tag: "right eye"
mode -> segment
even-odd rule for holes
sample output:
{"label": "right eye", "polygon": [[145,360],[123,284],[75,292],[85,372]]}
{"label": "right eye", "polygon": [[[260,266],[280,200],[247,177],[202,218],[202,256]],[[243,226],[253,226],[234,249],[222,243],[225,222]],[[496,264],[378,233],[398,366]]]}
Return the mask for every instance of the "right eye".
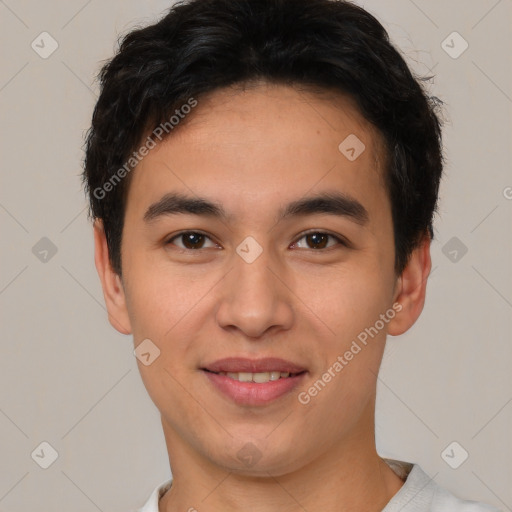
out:
{"label": "right eye", "polygon": [[196,251],[203,248],[203,246],[205,239],[211,239],[205,234],[200,232],[194,231],[184,231],[175,235],[171,238],[166,241],[165,244],[166,246],[171,244],[174,245],[173,241],[177,239],[181,239],[183,246],[177,245],[178,248],[187,251]]}

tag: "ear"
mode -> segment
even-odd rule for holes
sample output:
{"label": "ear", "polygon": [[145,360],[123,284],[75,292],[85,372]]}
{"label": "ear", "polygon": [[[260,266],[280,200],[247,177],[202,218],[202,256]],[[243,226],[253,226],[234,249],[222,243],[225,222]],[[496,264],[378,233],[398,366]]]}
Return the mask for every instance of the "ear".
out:
{"label": "ear", "polygon": [[413,251],[405,268],[396,283],[393,304],[397,303],[401,305],[401,309],[396,309],[397,313],[393,319],[388,323],[388,334],[395,336],[402,334],[408,330],[416,321],[423,310],[426,292],[427,279],[431,269],[430,241],[430,237],[427,233],[422,239],[420,243]]}
{"label": "ear", "polygon": [[97,218],[94,223],[95,263],[95,264],[101,283],[105,302],[107,309],[109,322],[116,330],[123,334],[131,334],[131,326],[127,310],[123,285],[120,276],[113,271],[110,263],[108,247],[102,221]]}

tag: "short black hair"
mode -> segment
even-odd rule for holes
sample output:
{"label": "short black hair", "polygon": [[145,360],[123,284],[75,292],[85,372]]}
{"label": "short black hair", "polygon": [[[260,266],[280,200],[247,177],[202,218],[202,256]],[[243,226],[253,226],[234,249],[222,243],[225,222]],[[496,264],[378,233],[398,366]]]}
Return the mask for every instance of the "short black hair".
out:
{"label": "short black hair", "polygon": [[117,54],[103,66],[99,74],[100,92],[86,140],[83,179],[90,203],[89,218],[103,220],[112,268],[121,277],[121,245],[127,194],[132,169],[137,162],[132,156],[147,135],[159,125],[166,123],[165,137],[173,133],[170,119],[204,94],[229,86],[263,80],[272,83],[339,91],[353,98],[365,119],[375,126],[385,142],[386,157],[384,180],[391,203],[395,250],[395,272],[401,275],[412,251],[426,234],[433,238],[433,215],[437,211],[438,191],[444,163],[438,109],[443,102],[427,94],[422,83],[433,78],[415,76],[393,44],[381,23],[363,8],[345,0],[182,0],[173,4],[164,17],[152,25],[132,30],[121,40]]}

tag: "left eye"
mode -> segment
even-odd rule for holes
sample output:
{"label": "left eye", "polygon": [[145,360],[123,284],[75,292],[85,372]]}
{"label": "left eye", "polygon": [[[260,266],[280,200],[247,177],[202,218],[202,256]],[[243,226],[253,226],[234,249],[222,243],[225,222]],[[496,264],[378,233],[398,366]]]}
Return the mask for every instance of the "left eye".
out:
{"label": "left eye", "polygon": [[305,239],[307,244],[308,243],[312,244],[315,247],[305,247],[307,248],[311,248],[315,250],[322,249],[326,248],[327,241],[329,238],[333,239],[340,245],[346,245],[343,240],[338,237],[324,232],[314,231],[304,234],[294,245],[298,244],[299,240]]}
{"label": "left eye", "polygon": [[180,233],[167,241],[165,245],[170,244],[176,239],[180,239],[185,242],[183,247],[178,245],[181,249],[190,250],[195,250],[203,248],[202,246],[205,239],[209,239],[209,237],[199,232],[188,231]]}
{"label": "left eye", "polygon": [[[182,249],[187,250],[196,250],[204,248],[204,243],[205,239],[212,240],[206,235],[200,232],[188,231],[177,234],[166,242],[166,244],[171,244],[175,240],[181,240],[183,244],[177,246]],[[293,244],[294,245],[302,248],[298,245],[301,240],[305,239],[307,244],[314,247],[305,247],[315,250],[324,249],[332,246],[327,246],[328,240],[330,238],[334,240],[339,244],[346,245],[346,244],[341,238],[324,232],[317,231],[306,233]],[[213,246],[217,245],[212,242]]]}

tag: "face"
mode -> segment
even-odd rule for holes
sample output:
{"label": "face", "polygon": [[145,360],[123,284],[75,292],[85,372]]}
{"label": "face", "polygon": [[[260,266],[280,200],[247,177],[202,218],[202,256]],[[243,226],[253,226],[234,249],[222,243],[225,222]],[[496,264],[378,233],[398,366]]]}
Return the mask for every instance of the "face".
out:
{"label": "face", "polygon": [[[402,279],[394,274],[394,244],[390,202],[382,181],[382,141],[372,127],[361,117],[351,100],[343,96],[323,97],[284,86],[260,84],[248,90],[219,90],[200,100],[188,120],[144,158],[132,173],[127,202],[122,247],[123,278],[114,301],[106,298],[112,323],[122,332],[133,333],[135,348],[145,339],[152,363],[138,363],[144,385],[161,414],[167,441],[207,463],[240,473],[280,475],[306,465],[322,454],[346,449],[361,439],[373,439],[373,410],[377,375],[387,334],[405,330],[399,319],[409,314],[397,303],[404,291]],[[273,380],[288,368],[292,375],[267,382],[240,382],[235,379]],[[221,375],[221,371],[248,373],[251,369],[264,375]],[[257,366],[264,358],[278,358],[283,361]],[[226,358],[240,358],[244,361],[220,362]]]}

